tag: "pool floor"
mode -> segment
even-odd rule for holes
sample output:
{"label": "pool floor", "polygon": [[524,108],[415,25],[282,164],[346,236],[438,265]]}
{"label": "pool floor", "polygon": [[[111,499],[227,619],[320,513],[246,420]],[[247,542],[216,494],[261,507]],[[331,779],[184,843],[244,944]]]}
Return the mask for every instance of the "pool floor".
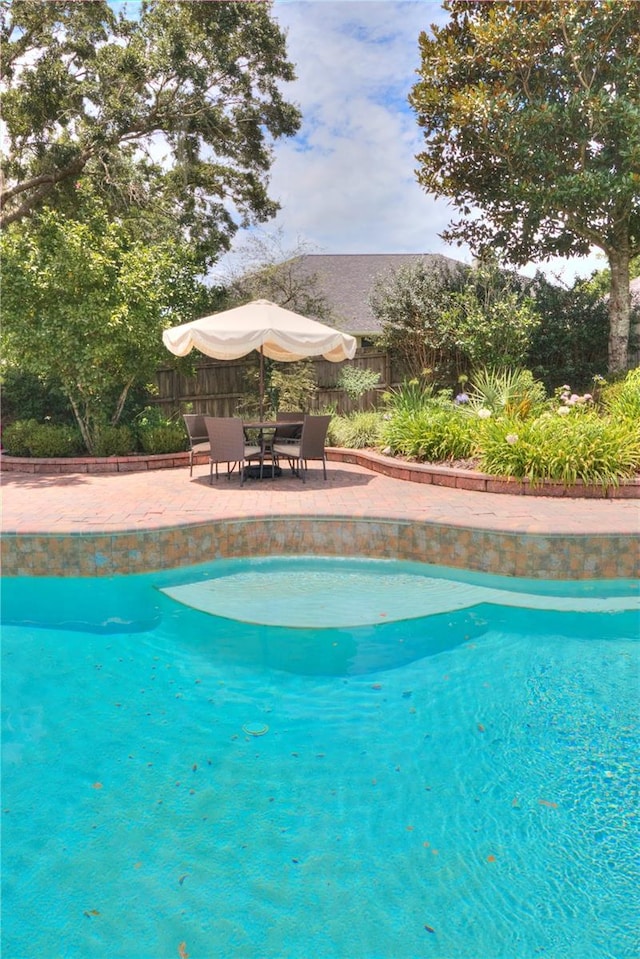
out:
{"label": "pool floor", "polygon": [[[10,621],[3,629],[2,953],[10,958],[137,959],[245,957],[249,959],[530,959],[631,959],[639,954],[637,729],[639,667],[636,612],[562,612],[482,604],[394,623],[338,629],[291,629],[245,625],[185,606],[159,591],[168,578],[150,576],[96,583],[75,581],[77,622],[70,605],[61,622],[48,621],[53,583],[34,584],[25,624]],[[83,623],[100,606],[122,614]]]}

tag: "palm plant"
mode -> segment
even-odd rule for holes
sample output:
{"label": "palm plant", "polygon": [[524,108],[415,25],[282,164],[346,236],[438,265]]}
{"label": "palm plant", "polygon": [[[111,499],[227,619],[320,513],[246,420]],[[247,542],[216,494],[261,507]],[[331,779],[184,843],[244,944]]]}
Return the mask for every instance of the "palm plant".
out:
{"label": "palm plant", "polygon": [[535,380],[531,372],[521,368],[492,370],[487,367],[475,372],[472,379],[472,385],[467,391],[469,399],[468,408],[476,414],[481,409],[487,410],[496,415],[504,414],[508,416],[524,419],[543,405],[546,399],[546,392],[543,384]]}

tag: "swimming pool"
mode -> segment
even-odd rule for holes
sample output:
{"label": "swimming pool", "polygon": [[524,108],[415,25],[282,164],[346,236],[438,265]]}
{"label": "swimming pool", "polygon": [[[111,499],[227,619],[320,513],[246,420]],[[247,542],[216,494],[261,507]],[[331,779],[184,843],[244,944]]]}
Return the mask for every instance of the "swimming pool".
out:
{"label": "swimming pool", "polygon": [[178,956],[314,959],[530,959],[630,959],[638,954],[637,795],[634,790],[639,672],[637,582],[549,583],[510,580],[406,563],[298,558],[220,563],[146,575],[95,580],[17,579],[3,583],[3,953],[16,959],[47,956],[155,959]]}

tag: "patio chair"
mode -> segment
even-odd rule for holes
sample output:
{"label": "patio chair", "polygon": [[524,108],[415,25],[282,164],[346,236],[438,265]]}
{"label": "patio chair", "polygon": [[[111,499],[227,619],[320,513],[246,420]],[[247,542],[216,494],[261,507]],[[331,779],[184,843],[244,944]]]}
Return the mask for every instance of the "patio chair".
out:
{"label": "patio chair", "polygon": [[321,460],[323,465],[323,474],[325,481],[327,477],[325,443],[326,437],[331,419],[331,415],[307,415],[304,419],[301,436],[299,442],[273,443],[273,453],[276,458],[284,457],[289,460],[292,471],[300,476],[304,483],[308,460]]}
{"label": "patio chair", "polygon": [[276,413],[276,427],[273,438],[273,444],[277,443],[299,441],[301,437],[302,427],[305,418],[305,414],[300,411],[296,412],[284,411]]}
{"label": "patio chair", "polygon": [[299,443],[305,415],[302,411],[296,412],[277,412],[275,429],[269,432],[264,431],[262,435],[263,452],[266,459],[271,461],[272,478],[275,474],[275,469],[277,465],[277,457],[274,451],[274,445],[278,443],[282,444]]}
{"label": "patio chair", "polygon": [[240,486],[244,484],[245,464],[253,460],[259,460],[262,469],[263,452],[259,446],[250,445],[245,442],[242,420],[236,418],[204,417],[210,443],[210,484],[212,485],[214,464],[216,472],[216,481],[218,477],[218,463],[227,463],[227,476],[229,480],[236,465],[238,465],[240,478]]}
{"label": "patio chair", "polygon": [[209,439],[204,420],[204,415],[192,414],[183,414],[183,418],[187,432],[189,441],[189,453],[190,477],[193,472],[194,454],[200,452],[209,452]]}

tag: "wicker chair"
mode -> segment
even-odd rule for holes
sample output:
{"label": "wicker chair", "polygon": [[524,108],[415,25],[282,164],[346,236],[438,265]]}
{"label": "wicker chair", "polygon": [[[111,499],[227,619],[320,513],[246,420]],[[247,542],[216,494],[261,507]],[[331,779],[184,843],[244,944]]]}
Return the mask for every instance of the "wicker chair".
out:
{"label": "wicker chair", "polygon": [[279,443],[296,442],[300,441],[303,423],[306,415],[301,411],[295,412],[283,411],[276,414],[276,428],[273,437],[273,444]]}
{"label": "wicker chair", "polygon": [[278,459],[282,457],[288,459],[293,472],[298,474],[304,483],[308,460],[321,460],[323,465],[323,474],[325,481],[327,477],[325,443],[329,425],[332,419],[331,415],[307,415],[304,419],[301,436],[299,442],[273,443],[273,455]]}
{"label": "wicker chair", "polygon": [[209,452],[209,439],[205,423],[205,416],[196,414],[183,414],[183,418],[187,432],[189,441],[189,454],[190,476],[192,476],[193,471],[194,453]]}
{"label": "wicker chair", "polygon": [[277,412],[276,417],[276,426],[273,433],[263,433],[263,450],[265,459],[271,460],[271,466],[272,476],[274,476],[277,463],[277,456],[274,451],[274,445],[279,444],[299,443],[305,414],[301,412]]}
{"label": "wicker chair", "polygon": [[216,480],[218,479],[218,464],[227,463],[227,476],[229,480],[236,465],[238,465],[240,477],[240,485],[244,485],[245,465],[252,460],[259,460],[262,468],[263,452],[260,447],[246,444],[241,419],[235,418],[204,417],[210,444],[210,485],[213,481],[213,468],[215,464]]}

